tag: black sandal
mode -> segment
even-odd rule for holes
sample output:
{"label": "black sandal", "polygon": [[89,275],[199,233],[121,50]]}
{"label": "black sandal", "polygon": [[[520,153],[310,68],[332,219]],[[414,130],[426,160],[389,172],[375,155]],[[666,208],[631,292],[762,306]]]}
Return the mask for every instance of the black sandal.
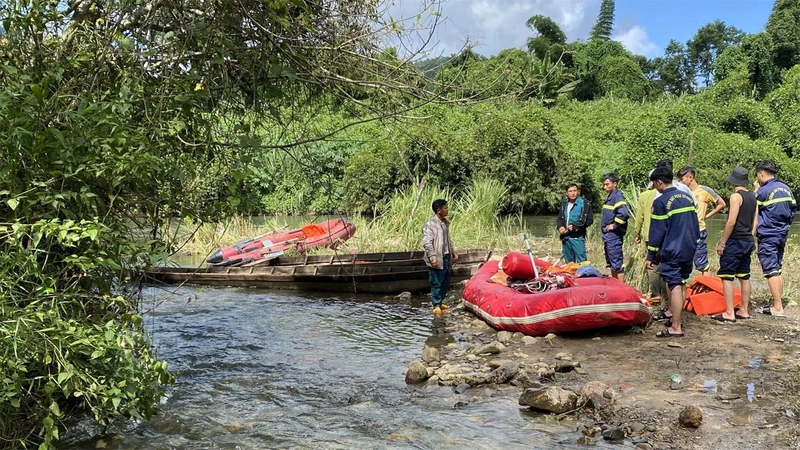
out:
{"label": "black sandal", "polygon": [[668,320],[672,319],[672,316],[668,316],[665,314],[665,310],[663,310],[658,313],[658,314],[653,316],[653,320],[659,321],[664,320]]}
{"label": "black sandal", "polygon": [[718,314],[718,315],[711,316],[711,319],[721,322],[737,323],[736,322],[738,321],[735,319],[731,319],[725,318],[722,314]]}

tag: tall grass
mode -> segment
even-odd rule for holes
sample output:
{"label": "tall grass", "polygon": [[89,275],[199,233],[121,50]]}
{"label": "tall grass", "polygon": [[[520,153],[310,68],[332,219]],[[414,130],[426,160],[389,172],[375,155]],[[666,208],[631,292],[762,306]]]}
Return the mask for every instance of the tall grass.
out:
{"label": "tall grass", "polygon": [[451,224],[450,233],[455,246],[459,248],[492,248],[498,250],[506,250],[518,247],[521,242],[521,216],[502,218],[499,213],[507,189],[499,182],[492,180],[474,180],[462,193],[436,187],[425,187],[421,189],[416,186],[397,192],[389,201],[382,215],[374,219],[359,217],[354,219],[357,229],[356,235],[341,248],[355,252],[398,251],[421,249],[422,227],[433,214],[431,207],[433,201],[440,198],[448,201]]}

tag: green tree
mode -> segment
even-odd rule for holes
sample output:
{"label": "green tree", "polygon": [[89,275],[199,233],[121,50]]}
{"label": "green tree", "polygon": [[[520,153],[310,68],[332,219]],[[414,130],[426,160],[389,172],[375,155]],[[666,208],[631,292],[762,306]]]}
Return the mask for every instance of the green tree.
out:
{"label": "green tree", "polygon": [[714,80],[718,83],[728,78],[734,74],[742,72],[747,74],[749,65],[749,60],[748,56],[744,51],[741,46],[730,46],[720,53],[713,63],[712,69],[714,73]]}
{"label": "green tree", "polygon": [[559,26],[551,18],[540,15],[536,15],[529,18],[526,23],[527,27],[536,33],[534,36],[528,39],[527,46],[529,52],[533,53],[535,57],[541,59],[548,53],[554,62],[562,58],[566,43],[566,36]]}
{"label": "green tree", "polygon": [[800,0],[776,0],[766,26],[766,32],[771,37],[774,47],[774,60],[776,67],[780,70],[788,69],[800,62]]}
{"label": "green tree", "polygon": [[574,76],[568,72],[560,59],[554,62],[551,59],[549,54],[545,54],[541,59],[535,57],[531,59],[527,71],[521,74],[519,81],[520,87],[518,97],[524,99],[536,98],[548,107],[554,105],[559,95],[568,95],[574,90],[581,80],[574,80]]}
{"label": "green tree", "polygon": [[573,56],[575,76],[582,81],[577,86],[574,92],[575,99],[584,100],[591,100],[606,95],[612,94],[616,97],[622,97],[640,100],[647,95],[649,82],[633,57],[619,42],[608,40],[596,40],[577,45]]}
{"label": "green tree", "polygon": [[590,40],[609,40],[613,29],[615,4],[613,0],[603,0],[602,2],[597,20],[590,33]]}
{"label": "green tree", "polygon": [[677,95],[694,92],[695,69],[688,56],[685,47],[679,42],[673,39],[665,49],[665,53],[663,57],[656,58],[653,63],[657,76],[659,88],[665,92]]}
{"label": "green tree", "polygon": [[723,21],[718,20],[702,27],[697,31],[692,39],[687,42],[687,48],[689,60],[695,68],[698,75],[704,78],[705,86],[709,86],[714,79],[713,66],[715,60],[728,46],[737,45],[740,43],[744,33],[735,27],[726,25]]}
{"label": "green tree", "polygon": [[775,49],[771,36],[767,33],[764,32],[756,34],[748,35],[743,38],[742,47],[743,52],[747,55],[748,61],[748,72],[755,98],[762,99],[770,92],[778,86],[779,82],[779,73],[777,68],[773,59],[773,53]]}

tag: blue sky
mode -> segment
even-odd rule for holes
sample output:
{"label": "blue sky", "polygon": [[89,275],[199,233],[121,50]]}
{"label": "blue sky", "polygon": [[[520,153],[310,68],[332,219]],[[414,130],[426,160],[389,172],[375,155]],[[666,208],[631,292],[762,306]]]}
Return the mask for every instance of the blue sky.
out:
{"label": "blue sky", "polygon": [[[429,48],[428,56],[448,55],[461,49],[467,38],[481,54],[492,55],[505,48],[523,47],[531,32],[524,26],[527,18],[536,14],[548,15],[561,25],[570,40],[586,39],[599,11],[600,0],[444,0],[440,5],[444,21],[438,25],[434,38],[435,47]],[[755,33],[763,30],[773,5],[774,0],[617,0],[613,38],[623,43],[630,51],[650,57],[660,56],[668,43],[673,38],[683,43],[690,39],[701,26],[719,19],[748,33]],[[431,0],[394,0],[393,14],[416,15],[422,2]]]}

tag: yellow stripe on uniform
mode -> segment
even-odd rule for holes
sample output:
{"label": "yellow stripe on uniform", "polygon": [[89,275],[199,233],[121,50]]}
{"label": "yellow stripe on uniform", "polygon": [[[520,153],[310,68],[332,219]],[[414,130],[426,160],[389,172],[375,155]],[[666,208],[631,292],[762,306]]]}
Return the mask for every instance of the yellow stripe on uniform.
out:
{"label": "yellow stripe on uniform", "polygon": [[603,209],[606,209],[613,210],[621,206],[626,205],[627,205],[627,202],[625,201],[620,201],[613,205],[605,204],[603,205]]}
{"label": "yellow stripe on uniform", "polygon": [[660,215],[652,214],[650,219],[661,220],[665,220],[670,217],[678,214],[685,213],[689,212],[696,213],[696,209],[694,205],[686,207],[675,209],[668,212],[664,215]]}
{"label": "yellow stripe on uniform", "polygon": [[757,202],[759,206],[768,206],[776,203],[785,202],[792,202],[792,204],[796,204],[796,200],[790,197],[783,197],[781,198],[777,198],[766,201],[761,201]]}
{"label": "yellow stripe on uniform", "polygon": [[623,224],[623,226],[626,222],[623,220],[619,218],[617,218],[615,217],[614,221],[620,224]]}
{"label": "yellow stripe on uniform", "polygon": [[658,249],[660,248],[656,247],[649,246],[647,247],[649,251],[653,251],[656,252],[660,250]]}

